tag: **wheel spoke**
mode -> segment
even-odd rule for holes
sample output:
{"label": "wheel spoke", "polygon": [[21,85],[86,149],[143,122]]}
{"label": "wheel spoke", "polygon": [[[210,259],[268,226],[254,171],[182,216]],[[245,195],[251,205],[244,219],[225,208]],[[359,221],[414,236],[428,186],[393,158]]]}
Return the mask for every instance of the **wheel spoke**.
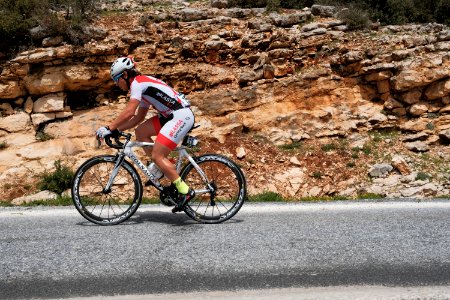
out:
{"label": "wheel spoke", "polygon": [[[136,171],[130,164],[124,161],[120,167],[109,190],[104,193],[104,187],[110,177],[115,165],[115,157],[105,156],[91,159],[80,167],[75,176],[78,186],[72,188],[75,205],[80,213],[87,219],[92,222],[99,224],[106,225],[118,224],[132,215],[140,204],[142,193],[142,185],[140,179],[137,175],[133,175]],[[129,213],[130,209],[134,210]]]}
{"label": "wheel spoke", "polygon": [[[230,218],[239,210],[242,205],[246,195],[245,188],[245,179],[240,169],[233,163],[224,163],[224,156],[210,155],[206,155],[203,157],[199,158],[197,162],[199,166],[203,171],[214,191],[209,188],[208,184],[192,165],[188,165],[181,175],[188,185],[195,190],[210,191],[201,194],[197,194],[193,201],[189,203],[185,211],[189,216],[199,221],[207,223],[218,223]],[[213,200],[215,205],[210,205]]]}

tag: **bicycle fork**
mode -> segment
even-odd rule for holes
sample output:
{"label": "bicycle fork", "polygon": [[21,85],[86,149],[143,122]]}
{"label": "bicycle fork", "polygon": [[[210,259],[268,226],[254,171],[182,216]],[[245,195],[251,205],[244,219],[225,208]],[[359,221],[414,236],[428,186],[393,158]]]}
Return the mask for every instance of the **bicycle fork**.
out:
{"label": "bicycle fork", "polygon": [[126,156],[122,153],[116,155],[116,159],[115,160],[116,162],[108,181],[102,192],[105,194],[110,193],[111,191],[111,187],[113,183],[115,178],[117,175],[119,171],[119,169],[125,157]]}

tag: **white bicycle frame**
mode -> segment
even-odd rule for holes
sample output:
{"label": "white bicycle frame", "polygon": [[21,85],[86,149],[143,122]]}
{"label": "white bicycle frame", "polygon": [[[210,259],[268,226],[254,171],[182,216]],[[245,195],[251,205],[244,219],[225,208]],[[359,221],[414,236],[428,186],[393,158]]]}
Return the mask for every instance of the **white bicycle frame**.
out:
{"label": "white bicycle frame", "polygon": [[[140,147],[153,147],[155,143],[146,142],[130,141],[125,144],[123,149],[119,151],[117,160],[111,175],[106,186],[105,185],[105,190],[109,190],[112,185],[115,178],[119,171],[120,166],[126,156],[133,161],[146,176],[150,180],[154,187],[161,191],[163,190],[163,186],[160,183],[158,179],[154,177],[152,173],[150,173],[146,166],[136,155],[133,150],[133,148]],[[191,163],[203,179],[207,184],[208,189],[196,190],[195,191],[196,194],[210,193],[213,189],[206,175],[203,171],[188,152],[184,146],[179,146],[172,151],[178,151],[178,157],[177,161],[175,165],[178,173],[181,171],[182,161],[184,157]]]}

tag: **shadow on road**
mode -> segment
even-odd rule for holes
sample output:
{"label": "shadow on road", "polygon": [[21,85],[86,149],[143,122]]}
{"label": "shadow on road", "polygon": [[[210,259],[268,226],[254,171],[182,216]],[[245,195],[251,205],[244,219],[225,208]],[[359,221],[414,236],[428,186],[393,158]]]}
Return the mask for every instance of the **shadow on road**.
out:
{"label": "shadow on road", "polygon": [[[181,226],[202,225],[202,223],[197,222],[187,216],[183,213],[174,214],[169,211],[167,212],[159,212],[149,211],[141,212],[137,211],[130,219],[120,224],[113,226],[118,226],[133,225],[150,222],[157,223],[165,224],[175,226]],[[225,221],[222,225],[239,223],[244,221],[235,217],[233,219]],[[77,225],[84,226],[101,226],[87,221],[77,223]]]}

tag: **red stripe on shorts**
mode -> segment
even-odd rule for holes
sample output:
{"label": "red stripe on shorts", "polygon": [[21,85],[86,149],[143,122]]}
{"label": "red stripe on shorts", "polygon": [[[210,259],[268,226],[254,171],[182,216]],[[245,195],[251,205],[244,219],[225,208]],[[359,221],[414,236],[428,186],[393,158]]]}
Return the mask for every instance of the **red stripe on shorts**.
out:
{"label": "red stripe on shorts", "polygon": [[172,141],[163,135],[162,134],[158,134],[156,140],[156,142],[158,142],[164,145],[170,149],[172,150],[176,148],[177,144]]}
{"label": "red stripe on shorts", "polygon": [[151,118],[152,122],[152,123],[155,130],[157,134],[159,133],[162,127],[158,116],[155,116]]}

